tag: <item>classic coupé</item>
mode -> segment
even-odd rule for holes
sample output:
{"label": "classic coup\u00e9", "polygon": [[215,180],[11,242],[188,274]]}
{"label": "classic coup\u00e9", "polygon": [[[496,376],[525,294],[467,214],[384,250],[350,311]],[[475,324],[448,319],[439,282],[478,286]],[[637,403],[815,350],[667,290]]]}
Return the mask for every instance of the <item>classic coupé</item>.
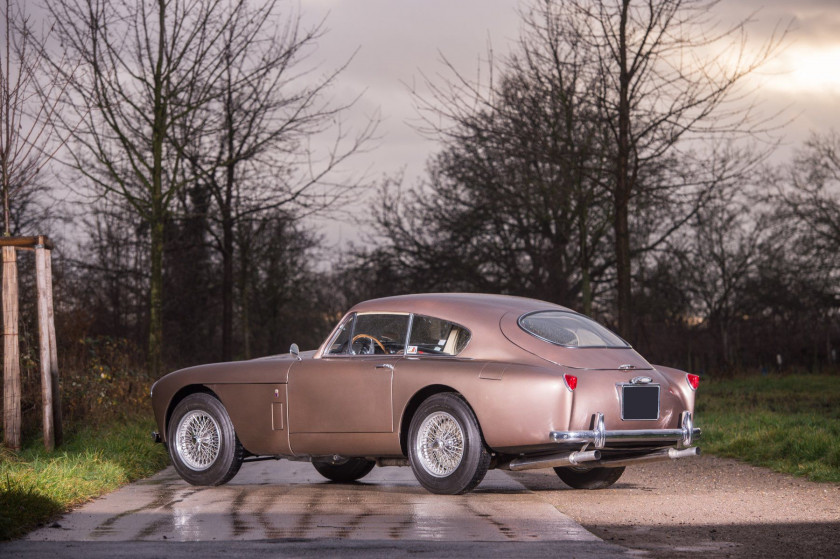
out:
{"label": "classic coup\u00e9", "polygon": [[560,306],[527,298],[474,294],[420,294],[377,299],[358,304],[345,315],[319,349],[300,353],[294,344],[289,354],[247,361],[204,365],[176,371],[159,379],[152,388],[152,402],[159,431],[152,437],[166,443],[176,471],[192,485],[219,485],[233,478],[244,460],[283,458],[309,461],[327,479],[346,483],[364,477],[375,466],[410,465],[419,483],[434,494],[466,493],[478,485],[490,467],[517,470],[552,467],[562,481],[574,488],[604,488],[616,482],[628,464],[695,456],[700,448],[690,446],[701,435],[691,420],[699,377],[666,367],[651,365],[619,337],[587,317]]}

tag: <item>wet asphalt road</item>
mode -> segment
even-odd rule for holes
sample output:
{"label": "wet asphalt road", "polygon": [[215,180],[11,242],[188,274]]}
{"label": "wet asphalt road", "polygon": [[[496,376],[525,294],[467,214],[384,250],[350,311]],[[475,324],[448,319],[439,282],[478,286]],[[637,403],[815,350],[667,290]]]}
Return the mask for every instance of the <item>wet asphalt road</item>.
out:
{"label": "wet asphalt road", "polygon": [[184,483],[170,467],[155,475],[92,502],[17,541],[0,545],[2,557],[226,557],[248,553],[279,557],[389,557],[400,556],[457,557],[496,556],[519,557],[628,557],[628,550],[602,541],[500,470],[490,472],[475,492],[461,496],[430,495],[417,484],[409,468],[377,468],[359,484],[336,484],[325,481],[309,463],[270,461],[245,464],[231,483],[220,487],[195,487]]}

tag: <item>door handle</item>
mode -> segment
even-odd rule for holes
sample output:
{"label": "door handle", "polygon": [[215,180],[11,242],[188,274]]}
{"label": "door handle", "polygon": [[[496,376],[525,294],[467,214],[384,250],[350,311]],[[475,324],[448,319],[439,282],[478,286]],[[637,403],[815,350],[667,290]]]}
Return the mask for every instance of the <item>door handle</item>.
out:
{"label": "door handle", "polygon": [[382,364],[376,365],[375,369],[388,369],[392,370],[394,369],[394,365],[393,364],[385,363],[386,364]]}

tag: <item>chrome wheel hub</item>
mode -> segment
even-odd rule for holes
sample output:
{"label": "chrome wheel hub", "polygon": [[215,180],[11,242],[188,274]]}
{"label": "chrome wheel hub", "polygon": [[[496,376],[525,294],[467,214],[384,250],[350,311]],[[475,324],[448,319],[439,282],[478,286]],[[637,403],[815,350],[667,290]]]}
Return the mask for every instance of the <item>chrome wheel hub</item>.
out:
{"label": "chrome wheel hub", "polygon": [[176,432],[176,449],[179,457],[191,470],[202,471],[211,467],[219,455],[221,430],[215,419],[208,413],[199,410],[195,410],[188,413],[180,420]]}
{"label": "chrome wheel hub", "polygon": [[445,477],[453,474],[460,464],[464,453],[464,434],[456,419],[451,415],[445,412],[435,412],[424,419],[419,429],[415,444],[415,452],[423,469],[434,477]]}

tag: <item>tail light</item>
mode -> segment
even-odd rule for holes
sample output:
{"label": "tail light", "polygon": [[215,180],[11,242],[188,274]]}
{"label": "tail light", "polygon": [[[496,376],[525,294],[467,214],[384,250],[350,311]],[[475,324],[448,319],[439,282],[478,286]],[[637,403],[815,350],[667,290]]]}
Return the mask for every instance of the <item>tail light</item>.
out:
{"label": "tail light", "polygon": [[699,375],[689,374],[687,374],[686,377],[688,384],[691,386],[692,390],[697,390],[699,385],[700,378]]}
{"label": "tail light", "polygon": [[576,388],[578,380],[577,377],[569,374],[564,374],[564,380],[567,387],[570,391],[574,391]]}

